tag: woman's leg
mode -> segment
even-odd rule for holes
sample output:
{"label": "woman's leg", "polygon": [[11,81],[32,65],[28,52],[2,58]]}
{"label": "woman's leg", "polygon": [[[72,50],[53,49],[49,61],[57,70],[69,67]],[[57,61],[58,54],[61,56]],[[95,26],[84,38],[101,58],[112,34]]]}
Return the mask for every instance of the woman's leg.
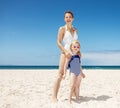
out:
{"label": "woman's leg", "polygon": [[55,81],[53,91],[53,101],[56,102],[57,100],[58,90],[59,92],[60,85],[62,78],[64,70],[65,59],[65,55],[63,54],[61,54],[60,59],[59,66],[58,75]]}
{"label": "woman's leg", "polygon": [[72,95],[75,89],[76,79],[77,78],[75,74],[73,73],[71,73],[70,76],[70,93],[69,100],[71,104]]}

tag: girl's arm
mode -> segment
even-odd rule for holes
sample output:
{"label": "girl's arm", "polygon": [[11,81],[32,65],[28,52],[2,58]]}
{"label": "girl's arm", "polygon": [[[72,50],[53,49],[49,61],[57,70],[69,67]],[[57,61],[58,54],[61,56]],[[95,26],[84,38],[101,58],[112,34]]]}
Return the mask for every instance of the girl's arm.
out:
{"label": "girl's arm", "polygon": [[[83,78],[85,78],[85,75],[82,70],[82,66],[80,64],[80,71]],[[78,54],[81,59],[82,57],[82,55],[80,51],[79,54]]]}
{"label": "girl's arm", "polygon": [[80,66],[80,71],[83,78],[85,78],[86,77],[82,70],[82,66]]}

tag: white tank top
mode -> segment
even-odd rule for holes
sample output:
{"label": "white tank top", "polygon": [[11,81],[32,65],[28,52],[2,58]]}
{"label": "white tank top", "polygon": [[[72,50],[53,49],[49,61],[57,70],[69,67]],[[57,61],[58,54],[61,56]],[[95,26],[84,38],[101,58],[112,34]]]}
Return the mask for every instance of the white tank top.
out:
{"label": "white tank top", "polygon": [[72,35],[67,29],[67,26],[65,26],[65,32],[63,40],[63,44],[65,49],[70,52],[70,45],[72,41],[77,40],[78,40],[78,35],[75,29],[73,36]]}

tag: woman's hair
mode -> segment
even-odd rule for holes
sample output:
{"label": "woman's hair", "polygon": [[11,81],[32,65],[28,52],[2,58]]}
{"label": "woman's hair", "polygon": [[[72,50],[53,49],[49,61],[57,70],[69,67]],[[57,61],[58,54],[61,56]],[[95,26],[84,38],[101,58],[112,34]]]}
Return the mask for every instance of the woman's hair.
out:
{"label": "woman's hair", "polygon": [[68,13],[72,15],[72,18],[74,18],[74,16],[72,12],[70,11],[66,11],[64,14],[64,18],[65,16],[65,14]]}

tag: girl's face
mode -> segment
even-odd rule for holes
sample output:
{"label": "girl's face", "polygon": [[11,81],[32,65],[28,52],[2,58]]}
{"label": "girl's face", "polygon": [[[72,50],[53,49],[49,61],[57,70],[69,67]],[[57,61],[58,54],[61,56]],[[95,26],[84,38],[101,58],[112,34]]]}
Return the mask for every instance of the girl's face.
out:
{"label": "girl's face", "polygon": [[73,43],[71,49],[73,54],[77,54],[80,50],[80,45],[77,43]]}
{"label": "girl's face", "polygon": [[72,24],[74,18],[73,17],[70,13],[66,13],[64,17],[64,19],[67,25],[68,24]]}

